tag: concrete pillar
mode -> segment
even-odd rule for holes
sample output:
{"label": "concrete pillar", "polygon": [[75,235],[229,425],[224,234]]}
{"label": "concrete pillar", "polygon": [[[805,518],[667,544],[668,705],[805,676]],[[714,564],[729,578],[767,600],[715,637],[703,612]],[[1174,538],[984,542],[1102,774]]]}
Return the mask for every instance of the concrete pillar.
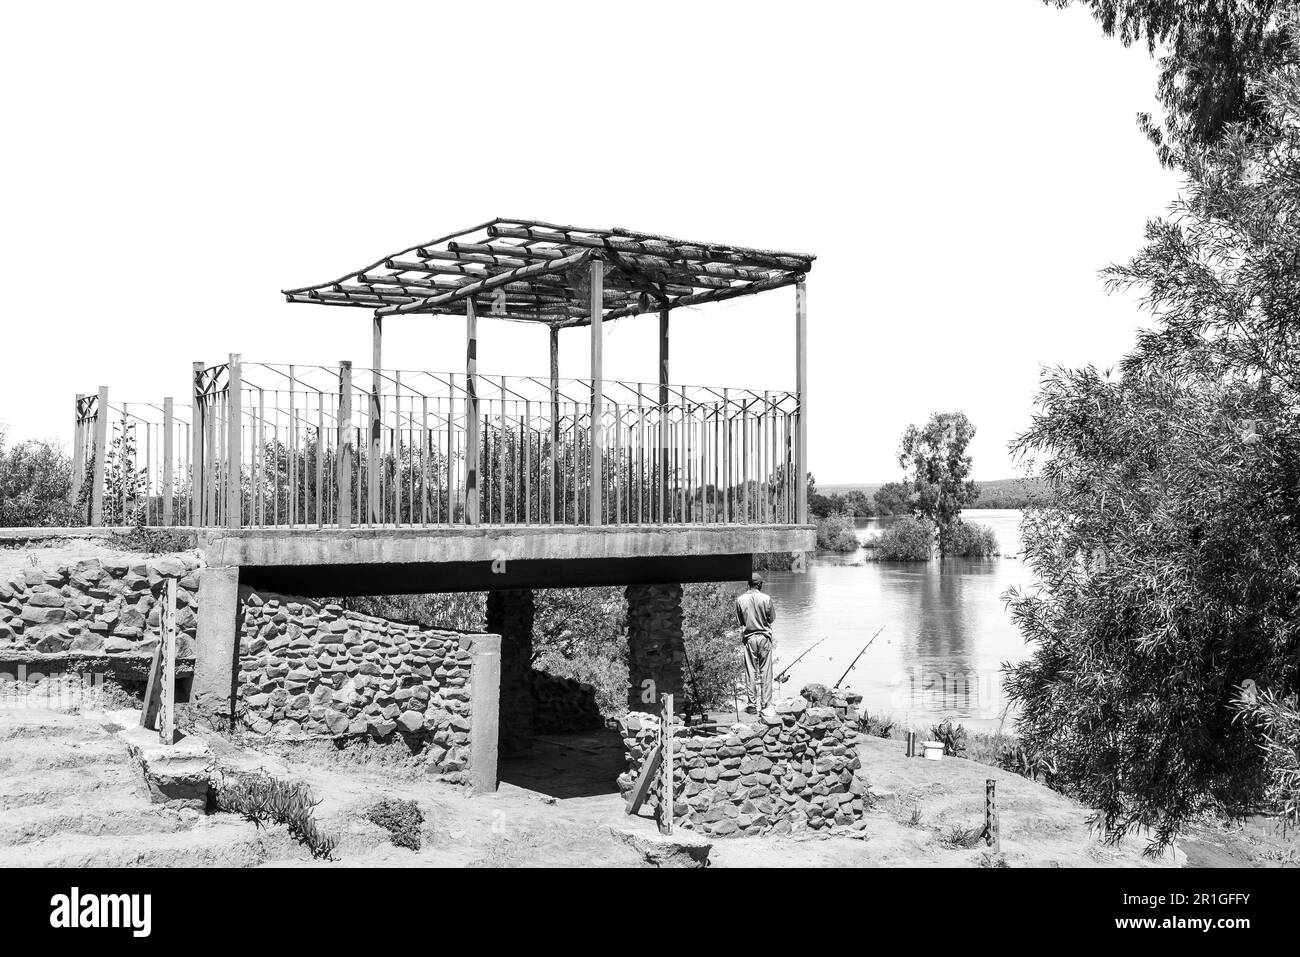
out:
{"label": "concrete pillar", "polygon": [[471,793],[476,795],[495,792],[498,782],[498,752],[502,639],[494,633],[473,636],[470,651],[472,656],[470,682],[470,755],[468,771]]}
{"label": "concrete pillar", "polygon": [[532,591],[525,589],[492,590],[487,594],[486,625],[488,631],[501,636],[500,691],[501,722],[500,747],[505,752],[531,749],[534,730],[534,704],[530,681],[534,617],[534,601]]}
{"label": "concrete pillar", "polygon": [[206,712],[227,715],[231,713],[235,689],[235,680],[238,658],[240,606],[239,571],[237,567],[215,567],[200,569],[197,599],[196,659],[190,697],[191,704]]}
{"label": "concrete pillar", "polygon": [[629,710],[658,712],[660,694],[673,693],[680,700],[685,700],[684,671],[685,654],[682,621],[682,586],[678,584],[627,585],[629,661]]}

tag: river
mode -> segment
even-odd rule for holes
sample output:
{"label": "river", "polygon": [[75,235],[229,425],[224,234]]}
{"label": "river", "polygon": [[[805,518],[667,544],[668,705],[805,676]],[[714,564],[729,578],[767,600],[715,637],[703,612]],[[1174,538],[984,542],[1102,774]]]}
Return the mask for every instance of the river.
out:
{"label": "river", "polygon": [[[964,510],[965,519],[993,527],[1003,557],[980,559],[953,558],[913,564],[869,561],[866,553],[816,552],[804,572],[765,572],[766,589],[776,602],[777,672],[820,638],[826,639],[793,668],[783,693],[792,694],[809,681],[833,685],[878,627],[885,628],[843,684],[863,694],[865,711],[890,715],[906,724],[925,728],[947,716],[974,728],[996,729],[1007,703],[1001,688],[1000,664],[1022,660],[1029,653],[1001,598],[1009,587],[1030,585],[1032,576],[1020,557],[1019,510]],[[875,535],[894,518],[858,519],[860,541]]]}

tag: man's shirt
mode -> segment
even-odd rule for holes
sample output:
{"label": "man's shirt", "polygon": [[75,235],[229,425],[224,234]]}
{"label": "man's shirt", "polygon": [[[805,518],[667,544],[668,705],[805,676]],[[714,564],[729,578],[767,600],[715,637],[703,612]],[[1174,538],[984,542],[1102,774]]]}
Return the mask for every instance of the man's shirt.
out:
{"label": "man's shirt", "polygon": [[757,589],[749,589],[736,599],[736,609],[738,620],[743,630],[743,638],[746,639],[754,634],[762,634],[771,637],[771,625],[775,618],[775,608],[770,596]]}

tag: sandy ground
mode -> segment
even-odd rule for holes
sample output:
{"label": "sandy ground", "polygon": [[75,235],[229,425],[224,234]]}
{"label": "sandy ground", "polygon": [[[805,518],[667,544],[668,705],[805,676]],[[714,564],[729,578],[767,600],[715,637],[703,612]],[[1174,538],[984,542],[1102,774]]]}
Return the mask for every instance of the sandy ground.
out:
{"label": "sandy ground", "polygon": [[[320,826],[340,837],[335,863],[315,861],[278,826],[261,829],[233,815],[176,811],[151,802],[116,730],[136,720],[132,712],[87,711],[81,714],[0,707],[0,865],[222,864],[232,866],[579,866],[630,867],[647,865],[646,843],[658,843],[656,824],[647,817],[627,817],[613,783],[622,759],[615,734],[543,737],[529,755],[502,760],[500,790],[478,798],[424,777],[415,764],[396,759],[391,749],[338,750],[328,745],[242,747],[217,737],[209,738],[218,765],[262,770],[307,782],[320,803],[316,813]],[[712,866],[1152,867],[1295,864],[1297,844],[1266,823],[1210,829],[1159,858],[1144,858],[1140,840],[1115,848],[1103,846],[1088,829],[1088,809],[1029,780],[966,760],[906,759],[900,741],[865,738],[859,748],[876,800],[863,837],[744,838],[715,841],[709,857]],[[387,832],[365,819],[364,810],[382,797],[412,799],[425,815],[420,851],[391,846]],[[954,847],[949,840],[955,828],[981,827],[986,779],[996,779],[1002,826],[1001,855],[984,846]]]}

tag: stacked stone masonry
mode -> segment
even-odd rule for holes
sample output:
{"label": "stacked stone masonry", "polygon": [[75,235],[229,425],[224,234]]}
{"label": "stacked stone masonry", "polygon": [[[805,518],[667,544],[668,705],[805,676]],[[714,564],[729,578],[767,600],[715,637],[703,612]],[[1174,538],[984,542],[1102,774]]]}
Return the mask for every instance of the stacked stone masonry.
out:
{"label": "stacked stone masonry", "polygon": [[186,553],[149,558],[127,556],[94,558],[54,567],[35,564],[0,580],[0,659],[33,653],[64,659],[151,654],[160,636],[161,603],[165,578],[177,579],[178,658],[192,658],[197,624],[196,616],[199,558],[195,553]]}
{"label": "stacked stone masonry", "polygon": [[[691,735],[684,726],[673,726],[674,824],[717,837],[862,829],[868,790],[857,751],[857,709],[841,695],[821,707],[811,707],[802,696],[777,702],[751,723],[739,723],[717,735]],[[617,780],[626,799],[659,739],[660,717],[634,711],[622,723],[628,768]],[[657,813],[662,803],[662,773],[657,773],[646,804]]]}
{"label": "stacked stone masonry", "polygon": [[660,695],[673,694],[680,697],[685,690],[683,681],[685,656],[682,611],[682,586],[678,584],[628,585],[625,591],[628,607],[629,711],[638,711],[651,701],[656,701]]}
{"label": "stacked stone masonry", "polygon": [[530,672],[530,687],[533,706],[533,721],[536,732],[543,734],[561,734],[587,732],[602,729],[605,725],[597,701],[595,688],[591,684],[534,670]]}
{"label": "stacked stone masonry", "polygon": [[339,605],[253,593],[244,597],[237,691],[246,723],[253,732],[291,740],[368,736],[386,742],[401,739],[424,755],[430,772],[455,780],[466,769],[470,758],[471,664],[475,635],[394,622],[343,610]]}
{"label": "stacked stone masonry", "polygon": [[530,748],[534,732],[534,699],[530,684],[533,633],[535,610],[533,594],[530,589],[488,591],[486,602],[486,627],[489,632],[501,635],[500,748],[508,753]]}

